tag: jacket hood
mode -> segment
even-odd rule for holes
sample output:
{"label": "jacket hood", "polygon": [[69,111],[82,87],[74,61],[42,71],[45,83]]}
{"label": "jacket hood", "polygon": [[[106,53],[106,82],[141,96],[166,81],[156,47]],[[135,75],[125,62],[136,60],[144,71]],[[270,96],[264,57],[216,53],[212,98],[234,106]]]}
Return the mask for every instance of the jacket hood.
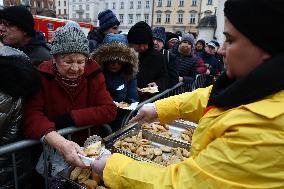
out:
{"label": "jacket hood", "polygon": [[6,61],[2,58],[0,61],[0,90],[8,94],[14,98],[25,97],[27,97],[34,94],[39,90],[41,81],[40,80],[40,75],[36,68],[32,66],[32,64],[25,62],[20,63],[11,61],[11,59]]}
{"label": "jacket hood", "polygon": [[136,55],[135,51],[124,44],[115,42],[113,43],[103,45],[94,51],[94,52],[91,56],[91,58],[97,61],[101,66],[104,72],[106,72],[106,65],[107,63],[116,61],[121,62],[123,66],[122,67],[121,74],[125,79],[129,80],[133,78],[134,78],[138,71],[138,58]]}

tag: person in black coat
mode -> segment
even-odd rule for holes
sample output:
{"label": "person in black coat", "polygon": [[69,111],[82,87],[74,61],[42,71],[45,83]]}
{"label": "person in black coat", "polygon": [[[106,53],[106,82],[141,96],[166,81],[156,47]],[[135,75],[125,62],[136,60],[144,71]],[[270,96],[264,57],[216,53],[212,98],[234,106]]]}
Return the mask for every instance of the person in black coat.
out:
{"label": "person in black coat", "polygon": [[31,61],[34,66],[38,66],[42,62],[46,60],[50,60],[52,57],[50,53],[50,49],[46,43],[43,33],[38,31],[34,31],[34,21],[32,15],[26,7],[22,6],[9,6],[11,7],[6,7],[2,10],[0,10],[0,19],[2,20],[2,24],[0,24],[1,41],[5,45],[13,47],[18,49],[22,51],[29,57]]}
{"label": "person in black coat", "polygon": [[[24,100],[32,95],[39,90],[40,84],[40,76],[36,68],[34,68],[26,54],[16,49],[6,46],[0,47],[0,67],[1,65],[0,74],[0,147],[17,141],[21,139],[20,130],[22,119]],[[0,188],[15,188],[12,162],[11,155],[7,154],[7,155],[0,156]],[[25,148],[25,152],[21,150],[16,153],[16,165],[18,178],[21,188],[27,188],[27,174],[31,168],[27,159],[29,154]]]}
{"label": "person in black coat", "polygon": [[157,86],[159,91],[159,92],[163,91],[168,88],[168,76],[167,65],[166,60],[162,53],[154,49],[154,45],[152,39],[152,31],[149,25],[145,22],[141,21],[132,26],[127,36],[130,47],[134,48],[135,51],[139,53],[139,71],[137,76],[137,80],[138,88],[144,88],[150,86]]}
{"label": "person in black coat", "polygon": [[163,27],[157,27],[152,30],[153,38],[154,48],[159,51],[165,56],[167,63],[167,67],[169,78],[168,86],[169,88],[173,86],[179,82],[179,78],[176,66],[175,57],[175,55],[171,52],[170,51],[165,49],[164,47],[165,45],[166,35],[165,28]]}

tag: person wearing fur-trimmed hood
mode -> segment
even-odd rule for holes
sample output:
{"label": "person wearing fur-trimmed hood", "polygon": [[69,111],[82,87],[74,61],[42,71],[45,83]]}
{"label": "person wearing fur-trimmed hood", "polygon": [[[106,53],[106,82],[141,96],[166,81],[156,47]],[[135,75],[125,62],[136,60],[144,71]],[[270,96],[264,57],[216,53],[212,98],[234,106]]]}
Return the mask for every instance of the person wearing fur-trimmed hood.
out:
{"label": "person wearing fur-trimmed hood", "polygon": [[[103,45],[96,49],[92,55],[92,59],[93,59],[100,64],[106,79],[107,88],[111,95],[114,101],[119,102],[125,102],[130,104],[139,101],[137,89],[137,84],[136,75],[138,71],[138,58],[135,53],[133,49],[129,48],[126,44],[127,44],[127,39],[125,35],[119,34],[107,34],[103,42]],[[121,123],[122,118],[126,112],[119,108],[115,122],[111,124],[114,131],[117,130]]]}
{"label": "person wearing fur-trimmed hood", "polygon": [[[92,58],[96,60],[101,66],[106,79],[107,87],[114,101],[119,102],[124,102],[131,103],[139,101],[138,97],[136,75],[138,71],[138,59],[134,51],[125,44],[123,43],[127,42],[126,37],[121,34],[108,34],[101,47],[100,47],[93,53]],[[113,42],[111,38],[116,38]]]}

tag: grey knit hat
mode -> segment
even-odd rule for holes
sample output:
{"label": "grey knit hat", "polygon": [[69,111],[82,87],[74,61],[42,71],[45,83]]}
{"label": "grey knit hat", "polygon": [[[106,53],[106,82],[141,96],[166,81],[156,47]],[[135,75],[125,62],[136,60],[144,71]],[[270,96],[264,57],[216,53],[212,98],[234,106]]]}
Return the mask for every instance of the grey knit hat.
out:
{"label": "grey knit hat", "polygon": [[56,30],[52,44],[51,51],[50,53],[53,55],[71,53],[81,53],[89,57],[89,53],[88,40],[83,31],[78,29],[79,28],[71,27],[61,27]]}

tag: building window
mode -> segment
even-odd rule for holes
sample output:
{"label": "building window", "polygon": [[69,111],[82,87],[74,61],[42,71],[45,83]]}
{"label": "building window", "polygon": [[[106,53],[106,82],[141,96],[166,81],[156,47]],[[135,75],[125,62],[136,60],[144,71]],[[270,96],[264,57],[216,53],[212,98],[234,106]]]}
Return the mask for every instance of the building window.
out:
{"label": "building window", "polygon": [[120,9],[124,9],[124,2],[120,2]]}
{"label": "building window", "polygon": [[74,12],[76,9],[76,5],[73,5],[73,8],[72,8]]}
{"label": "building window", "polygon": [[141,1],[138,1],[137,8],[137,9],[141,9],[141,3],[142,5]]}
{"label": "building window", "polygon": [[141,20],[141,14],[136,14],[136,22],[142,21]]}
{"label": "building window", "polygon": [[178,13],[178,23],[183,23],[183,13]]}
{"label": "building window", "polygon": [[58,1],[58,6],[60,6],[60,1]]}
{"label": "building window", "polygon": [[89,4],[86,4],[86,11],[89,11]]}
{"label": "building window", "polygon": [[82,10],[82,5],[79,5],[79,10]]}
{"label": "building window", "polygon": [[79,0],[79,2],[82,2],[82,0]]}
{"label": "building window", "polygon": [[72,15],[72,18],[76,19],[74,18],[76,18],[76,14],[74,12]]}
{"label": "building window", "polygon": [[119,20],[122,25],[124,19],[124,15],[123,14],[119,14]]}
{"label": "building window", "polygon": [[150,6],[150,2],[148,1],[146,1],[145,8],[149,8]]}
{"label": "building window", "polygon": [[89,19],[90,17],[89,13],[86,13],[86,18]]}
{"label": "building window", "polygon": [[113,2],[113,7],[114,11],[116,8],[116,4],[117,3]]}
{"label": "building window", "polygon": [[132,9],[133,9],[133,1],[130,1],[130,3],[129,8]]}
{"label": "building window", "polygon": [[161,23],[161,14],[159,12],[157,15],[157,23]]}
{"label": "building window", "polygon": [[149,21],[149,14],[145,14],[144,16],[144,20],[147,24]]}
{"label": "building window", "polygon": [[64,6],[66,6],[66,1],[64,1]]}
{"label": "building window", "polygon": [[73,2],[76,2],[76,0],[73,0]]}
{"label": "building window", "polygon": [[195,24],[196,20],[196,14],[195,13],[191,13],[190,16],[190,24]]}
{"label": "building window", "polygon": [[105,3],[105,9],[108,9],[108,3]]}
{"label": "building window", "polygon": [[41,4],[38,0],[37,3],[36,7],[38,8],[41,8]]}
{"label": "building window", "polygon": [[196,6],[197,2],[197,0],[192,0],[192,6]]}
{"label": "building window", "polygon": [[165,17],[165,23],[170,23],[170,14],[166,14]]}
{"label": "building window", "polygon": [[129,14],[128,17],[128,24],[132,24],[133,22],[133,14]]}
{"label": "building window", "polygon": [[171,7],[171,0],[167,0],[167,7]]}
{"label": "building window", "polygon": [[66,9],[64,9],[64,15],[68,14],[67,13]]}
{"label": "building window", "polygon": [[158,0],[158,4],[157,5],[158,7],[162,7],[162,0]]}
{"label": "building window", "polygon": [[212,1],[214,0],[208,0],[207,3],[207,5],[212,5],[214,3]]}
{"label": "building window", "polygon": [[61,15],[61,9],[57,10],[59,11],[58,14]]}
{"label": "building window", "polygon": [[184,0],[179,0],[179,7],[184,7]]}

